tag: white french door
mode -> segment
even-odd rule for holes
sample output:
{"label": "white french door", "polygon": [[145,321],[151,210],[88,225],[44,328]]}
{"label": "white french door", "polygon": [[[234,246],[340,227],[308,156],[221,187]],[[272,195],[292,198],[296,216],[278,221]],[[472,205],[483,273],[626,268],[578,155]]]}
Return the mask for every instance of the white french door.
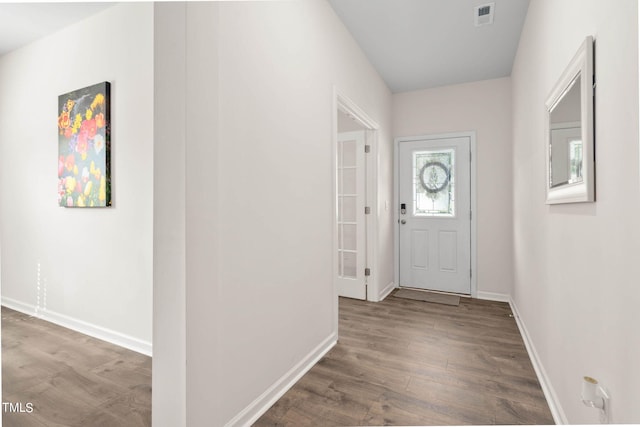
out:
{"label": "white french door", "polygon": [[366,283],[365,270],[366,258],[365,187],[366,172],[365,167],[365,130],[360,131],[338,133],[337,162],[337,224],[338,274],[336,279],[339,296],[366,300]]}
{"label": "white french door", "polygon": [[400,212],[399,217],[399,286],[466,294],[471,294],[471,207],[470,136],[405,141],[398,142],[398,199]]}

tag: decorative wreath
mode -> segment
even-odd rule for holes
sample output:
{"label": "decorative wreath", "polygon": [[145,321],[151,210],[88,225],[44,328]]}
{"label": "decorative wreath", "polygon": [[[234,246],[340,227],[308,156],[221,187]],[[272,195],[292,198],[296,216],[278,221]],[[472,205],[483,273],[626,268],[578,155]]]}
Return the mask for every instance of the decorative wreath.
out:
{"label": "decorative wreath", "polygon": [[[450,180],[450,171],[442,162],[433,161],[425,164],[420,171],[419,175],[421,184],[424,189],[429,193],[433,194],[438,193],[444,189],[448,184]],[[429,169],[433,168],[441,169],[443,173],[432,172],[430,177],[438,179],[434,182],[430,180],[428,186],[425,180],[425,172]],[[443,181],[441,182],[438,181],[444,177]]]}

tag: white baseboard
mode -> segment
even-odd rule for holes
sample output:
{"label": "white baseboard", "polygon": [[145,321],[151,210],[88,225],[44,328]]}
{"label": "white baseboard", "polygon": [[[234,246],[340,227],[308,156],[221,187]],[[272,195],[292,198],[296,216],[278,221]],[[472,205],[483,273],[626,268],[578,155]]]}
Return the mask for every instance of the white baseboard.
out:
{"label": "white baseboard", "polygon": [[396,287],[396,284],[393,282],[391,282],[379,293],[377,302],[383,301]]}
{"label": "white baseboard", "polygon": [[152,344],[148,342],[105,328],[46,309],[41,309],[31,304],[26,303],[3,296],[1,299],[1,304],[6,307],[23,313],[64,327],[78,332],[128,349],[148,356],[152,356]]}
{"label": "white baseboard", "polygon": [[337,333],[332,333],[303,359],[280,378],[270,387],[235,417],[225,424],[225,427],[246,426],[250,426],[261,416],[281,397],[331,349],[337,342]]}
{"label": "white baseboard", "polygon": [[507,294],[496,293],[490,292],[478,291],[477,294],[477,298],[479,299],[492,301],[505,302],[510,302],[510,296]]}
{"label": "white baseboard", "polygon": [[1,299],[1,305],[20,312],[31,316],[35,316],[35,306],[11,299],[3,296]]}
{"label": "white baseboard", "polygon": [[509,303],[527,350],[542,389],[553,417],[555,424],[568,424],[568,421],[560,402],[553,388],[531,339],[527,329],[521,317],[518,309],[513,299],[509,297]]}

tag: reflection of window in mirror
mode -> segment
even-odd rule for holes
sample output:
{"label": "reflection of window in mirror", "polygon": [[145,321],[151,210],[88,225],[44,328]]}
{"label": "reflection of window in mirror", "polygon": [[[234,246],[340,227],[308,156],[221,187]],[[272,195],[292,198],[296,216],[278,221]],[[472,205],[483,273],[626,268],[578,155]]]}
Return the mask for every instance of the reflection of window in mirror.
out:
{"label": "reflection of window in mirror", "polygon": [[569,177],[569,183],[573,183],[582,181],[582,141],[583,140],[579,139],[569,141],[569,168],[570,172]]}
{"label": "reflection of window in mirror", "polygon": [[550,113],[550,174],[550,187],[553,188],[561,185],[582,182],[581,103],[581,77],[578,75],[553,107]]}
{"label": "reflection of window in mirror", "polygon": [[551,135],[550,158],[550,187],[553,188],[562,185],[571,183],[580,182],[582,178],[582,150],[581,127],[579,122],[567,122],[558,124],[550,130]]}

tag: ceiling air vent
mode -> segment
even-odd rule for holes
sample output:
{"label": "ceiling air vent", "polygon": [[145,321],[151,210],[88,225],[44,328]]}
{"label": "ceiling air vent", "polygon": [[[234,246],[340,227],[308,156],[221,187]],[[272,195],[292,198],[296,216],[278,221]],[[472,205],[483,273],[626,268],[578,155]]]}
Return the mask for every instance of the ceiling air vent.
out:
{"label": "ceiling air vent", "polygon": [[480,26],[493,24],[495,4],[494,2],[474,7],[474,19],[476,27]]}

